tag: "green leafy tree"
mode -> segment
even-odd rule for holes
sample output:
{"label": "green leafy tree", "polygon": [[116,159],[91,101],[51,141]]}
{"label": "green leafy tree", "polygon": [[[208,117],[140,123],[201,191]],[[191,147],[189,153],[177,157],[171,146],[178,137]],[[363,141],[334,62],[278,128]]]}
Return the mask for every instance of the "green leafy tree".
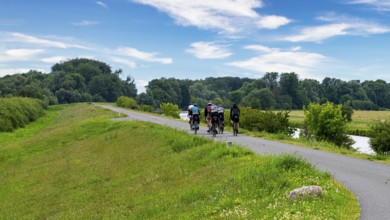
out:
{"label": "green leafy tree", "polygon": [[120,96],[116,101],[116,105],[120,107],[130,108],[133,109],[137,109],[138,107],[136,100],[132,98],[124,96]]}
{"label": "green leafy tree", "polygon": [[309,137],[315,138],[316,140],[333,142],[340,147],[350,148],[354,142],[347,134],[347,118],[343,116],[342,111],[342,105],[335,105],[332,103],[328,102],[322,105],[315,103],[311,103],[308,107],[304,109],[305,118],[304,119],[304,124],[307,131]]}
{"label": "green leafy tree", "polygon": [[162,103],[161,102],[160,107],[164,115],[169,116],[175,118],[180,118],[179,113],[181,112],[178,106],[172,103]]}
{"label": "green leafy tree", "polygon": [[390,154],[390,119],[387,119],[383,120],[377,120],[373,125],[371,128],[372,130],[372,136],[369,143],[370,143],[371,148],[378,154]]}

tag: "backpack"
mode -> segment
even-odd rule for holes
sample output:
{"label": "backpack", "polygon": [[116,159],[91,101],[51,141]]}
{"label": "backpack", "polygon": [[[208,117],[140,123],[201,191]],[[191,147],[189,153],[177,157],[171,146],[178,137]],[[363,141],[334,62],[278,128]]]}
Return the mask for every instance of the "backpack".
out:
{"label": "backpack", "polygon": [[238,108],[232,108],[232,110],[231,115],[234,116],[240,116],[240,112]]}
{"label": "backpack", "polygon": [[197,106],[193,106],[192,109],[192,114],[199,114],[199,108]]}
{"label": "backpack", "polygon": [[218,107],[216,105],[212,105],[211,108],[211,113],[213,113],[218,112]]}

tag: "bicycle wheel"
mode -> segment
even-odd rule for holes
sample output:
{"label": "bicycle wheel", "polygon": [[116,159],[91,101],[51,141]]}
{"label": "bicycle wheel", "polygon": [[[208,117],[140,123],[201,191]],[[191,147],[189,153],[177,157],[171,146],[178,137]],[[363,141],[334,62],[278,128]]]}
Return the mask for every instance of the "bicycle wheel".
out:
{"label": "bicycle wheel", "polygon": [[217,132],[218,132],[216,128],[216,124],[214,123],[213,122],[212,129],[212,133],[213,137],[216,137]]}

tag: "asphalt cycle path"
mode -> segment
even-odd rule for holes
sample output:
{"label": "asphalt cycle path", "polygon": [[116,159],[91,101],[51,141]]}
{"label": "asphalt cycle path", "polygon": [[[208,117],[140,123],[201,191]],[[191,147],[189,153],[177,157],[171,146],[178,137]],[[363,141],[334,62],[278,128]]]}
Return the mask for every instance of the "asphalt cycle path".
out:
{"label": "asphalt cycle path", "polygon": [[[316,166],[320,170],[329,172],[340,182],[350,189],[358,198],[361,208],[361,220],[381,220],[390,219],[390,165],[360,159],[352,158],[341,155],[292,145],[248,136],[240,134],[233,136],[232,132],[225,131],[213,138],[207,131],[207,127],[201,127],[197,134],[217,141],[228,142],[246,147],[259,154],[270,154],[274,155],[281,154],[295,154],[300,156]],[[114,120],[132,120],[147,121],[167,126],[186,131],[191,134],[195,133],[190,130],[188,121],[182,121],[164,118],[156,116],[109,106],[98,105],[116,112],[126,114],[128,117],[117,118]]]}

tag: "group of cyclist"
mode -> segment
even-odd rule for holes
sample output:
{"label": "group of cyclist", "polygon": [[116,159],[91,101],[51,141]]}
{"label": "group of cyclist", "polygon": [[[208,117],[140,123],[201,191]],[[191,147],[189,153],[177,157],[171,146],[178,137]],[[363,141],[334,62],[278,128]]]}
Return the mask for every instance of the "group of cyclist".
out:
{"label": "group of cyclist", "polygon": [[[209,133],[212,128],[215,130],[217,124],[220,128],[222,125],[222,131],[223,133],[224,119],[224,109],[221,105],[217,105],[213,102],[210,102],[205,106],[204,111],[204,117],[208,128],[207,133],[208,131]],[[201,116],[200,110],[196,103],[192,105],[188,106],[188,116],[191,129],[192,129],[194,124],[199,125],[200,121],[200,114]],[[232,124],[236,123],[238,127],[240,114],[240,110],[238,106],[234,103],[232,107],[230,110],[230,117],[229,117]]]}

